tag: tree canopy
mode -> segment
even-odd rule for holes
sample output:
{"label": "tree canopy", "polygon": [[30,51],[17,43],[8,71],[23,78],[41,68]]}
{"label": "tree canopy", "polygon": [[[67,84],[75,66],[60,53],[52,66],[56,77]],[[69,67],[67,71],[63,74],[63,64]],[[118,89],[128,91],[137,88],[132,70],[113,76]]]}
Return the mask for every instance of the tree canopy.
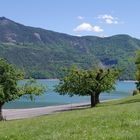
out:
{"label": "tree canopy", "polygon": [[139,92],[140,92],[140,51],[138,51],[136,55],[136,63],[135,61],[136,66],[137,66],[135,75],[135,79],[137,82],[136,81],[136,86]]}
{"label": "tree canopy", "polygon": [[61,79],[59,84],[56,88],[56,90],[60,95],[64,95],[67,94],[71,96],[75,95],[86,96],[91,96],[91,107],[95,106],[98,102],[99,104],[99,96],[101,92],[105,92],[106,91],[108,92],[114,89],[115,87],[114,85],[119,76],[119,71],[113,68],[107,69],[99,69],[101,68],[94,69],[84,70],[74,66],[69,69],[65,70],[65,76]]}
{"label": "tree canopy", "polygon": [[33,97],[33,95],[39,95],[43,93],[44,93],[45,89],[46,88],[41,85],[37,84],[34,80],[30,80],[26,82],[23,84],[19,85],[18,82],[18,81],[23,79],[24,78],[24,74],[20,71],[15,68],[12,64],[10,64],[5,60],[4,59],[0,59],[0,120],[4,119],[3,118],[2,113],[2,107],[5,103],[16,99],[26,94],[30,95],[31,100]]}

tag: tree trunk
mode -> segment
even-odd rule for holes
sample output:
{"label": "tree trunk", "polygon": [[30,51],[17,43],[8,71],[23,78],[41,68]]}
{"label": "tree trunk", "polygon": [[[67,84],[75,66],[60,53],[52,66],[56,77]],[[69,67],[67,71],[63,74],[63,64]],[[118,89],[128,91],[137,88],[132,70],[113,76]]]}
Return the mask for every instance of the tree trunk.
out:
{"label": "tree trunk", "polygon": [[96,93],[95,96],[95,100],[96,104],[100,103],[99,97],[100,93]]}
{"label": "tree trunk", "polygon": [[95,93],[97,92],[93,93],[95,92],[91,93],[91,107],[95,107],[96,105],[96,104],[100,103],[99,98],[100,93]]}
{"label": "tree trunk", "polygon": [[96,106],[95,97],[95,93],[91,93],[91,107],[95,107]]}
{"label": "tree trunk", "polygon": [[4,119],[2,113],[2,107],[4,103],[0,103],[0,121],[2,121]]}

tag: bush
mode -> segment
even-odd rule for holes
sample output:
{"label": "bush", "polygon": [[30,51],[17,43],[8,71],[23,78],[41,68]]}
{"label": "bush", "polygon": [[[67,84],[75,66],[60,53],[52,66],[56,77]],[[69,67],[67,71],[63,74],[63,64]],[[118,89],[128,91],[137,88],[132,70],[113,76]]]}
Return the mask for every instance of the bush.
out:
{"label": "bush", "polygon": [[133,90],[133,96],[139,94],[140,92],[137,90]]}

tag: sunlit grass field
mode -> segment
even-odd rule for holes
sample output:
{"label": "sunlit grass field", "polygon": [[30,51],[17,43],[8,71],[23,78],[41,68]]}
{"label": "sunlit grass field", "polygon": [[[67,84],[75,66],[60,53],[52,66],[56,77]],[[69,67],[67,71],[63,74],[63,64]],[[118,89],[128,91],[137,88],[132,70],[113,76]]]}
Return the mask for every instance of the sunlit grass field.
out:
{"label": "sunlit grass field", "polygon": [[44,116],[27,119],[21,120],[8,121],[0,122],[0,140],[140,140],[140,95],[130,97],[120,100],[113,101],[107,102],[102,103],[95,108],[90,108],[71,111]]}

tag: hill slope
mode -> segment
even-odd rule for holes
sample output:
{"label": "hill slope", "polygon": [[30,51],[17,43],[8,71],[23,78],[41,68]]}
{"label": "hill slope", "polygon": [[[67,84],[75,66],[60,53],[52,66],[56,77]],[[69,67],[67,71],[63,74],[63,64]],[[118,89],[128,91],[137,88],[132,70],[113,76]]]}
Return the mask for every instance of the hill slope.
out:
{"label": "hill slope", "polygon": [[73,111],[63,112],[63,113],[46,116],[38,117],[30,119],[11,121],[4,122],[0,122],[0,139],[5,140],[15,139],[20,140],[37,140],[41,139],[52,140],[89,140],[104,140],[102,139],[109,140],[139,140],[140,138],[139,127],[140,129],[140,108],[139,110],[140,102],[140,95],[139,95],[116,101],[101,103],[98,107],[79,110]]}
{"label": "hill slope", "polygon": [[61,68],[65,66],[69,66],[75,64],[81,67],[86,68],[93,67],[98,65],[103,67],[114,66],[120,67],[125,70],[122,75],[120,79],[133,79],[133,75],[135,68],[134,61],[130,60],[135,56],[135,52],[140,48],[140,40],[131,37],[127,35],[117,35],[110,37],[103,38],[92,36],[88,36],[78,37],[46,30],[40,28],[36,28],[23,25],[15,22],[4,17],[0,17],[0,57],[6,58],[10,62],[22,69],[27,73],[27,76],[32,76],[36,78],[59,78],[62,74]]}

